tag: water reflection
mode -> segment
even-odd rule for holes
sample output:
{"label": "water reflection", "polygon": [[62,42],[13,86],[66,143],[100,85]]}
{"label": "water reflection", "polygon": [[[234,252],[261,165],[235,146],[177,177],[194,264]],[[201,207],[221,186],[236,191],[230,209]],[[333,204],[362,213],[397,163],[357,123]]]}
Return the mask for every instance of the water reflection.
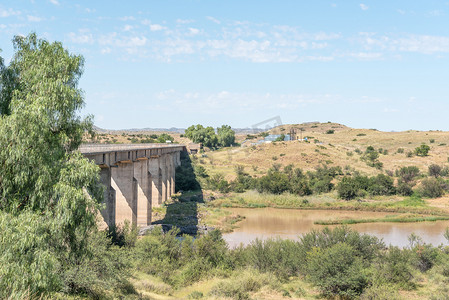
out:
{"label": "water reflection", "polygon": [[[349,211],[303,210],[263,208],[264,209],[250,209],[237,208],[229,210],[236,213],[246,217],[246,219],[239,223],[239,227],[234,232],[222,235],[230,246],[234,247],[242,243],[246,245],[256,238],[264,239],[279,236],[283,238],[297,239],[301,235],[308,232],[313,229],[321,229],[325,226],[313,224],[315,221],[322,220],[347,219],[352,218],[380,218],[389,215],[396,215],[392,213]],[[432,244],[436,246],[443,243],[448,244],[443,235],[444,231],[449,225],[449,221],[438,221],[436,222],[400,223],[370,223],[349,225],[350,227],[362,233],[367,233],[383,239],[385,243],[403,247],[409,245],[408,237],[412,232],[421,237],[424,242]]]}

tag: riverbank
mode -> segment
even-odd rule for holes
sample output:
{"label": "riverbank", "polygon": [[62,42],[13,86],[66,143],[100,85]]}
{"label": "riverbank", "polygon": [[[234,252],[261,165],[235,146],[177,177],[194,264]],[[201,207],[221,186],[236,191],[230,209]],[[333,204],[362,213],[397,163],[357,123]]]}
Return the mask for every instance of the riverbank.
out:
{"label": "riverbank", "polygon": [[[262,194],[255,191],[248,191],[244,193],[234,193],[227,195],[215,195],[217,198],[212,201],[208,202],[208,206],[219,208],[264,208],[268,207],[286,209],[319,210],[336,210],[376,212],[384,212],[404,214],[413,214],[417,217],[423,217],[430,219],[438,217],[441,219],[449,217],[449,206],[442,206],[436,207],[428,203],[432,200],[425,200],[414,195],[409,197],[393,196],[380,196],[349,201],[338,199],[335,192],[324,194],[302,197],[286,193],[278,195],[270,194]],[[418,219],[408,218],[409,222],[416,222],[421,221]],[[403,221],[407,221],[406,217]]]}

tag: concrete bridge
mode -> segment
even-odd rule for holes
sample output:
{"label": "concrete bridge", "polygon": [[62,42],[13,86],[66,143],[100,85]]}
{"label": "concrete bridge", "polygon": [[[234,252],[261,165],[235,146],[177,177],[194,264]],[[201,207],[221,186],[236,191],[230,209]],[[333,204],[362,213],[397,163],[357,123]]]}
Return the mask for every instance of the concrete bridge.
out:
{"label": "concrete bridge", "polygon": [[142,226],[151,225],[151,217],[152,207],[158,207],[175,192],[175,168],[181,164],[180,157],[181,151],[185,151],[185,147],[181,145],[149,144],[106,145],[86,144],[79,149],[84,156],[94,161],[100,168],[101,182],[106,186],[104,197],[105,207],[101,213],[107,226],[123,223],[127,219],[132,224]]}

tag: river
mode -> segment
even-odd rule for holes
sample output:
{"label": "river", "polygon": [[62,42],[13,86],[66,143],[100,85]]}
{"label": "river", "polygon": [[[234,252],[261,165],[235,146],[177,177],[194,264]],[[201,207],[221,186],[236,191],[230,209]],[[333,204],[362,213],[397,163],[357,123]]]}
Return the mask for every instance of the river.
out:
{"label": "river", "polygon": [[[282,238],[298,239],[303,234],[308,232],[313,229],[321,229],[326,226],[320,225],[315,225],[314,222],[320,220],[329,220],[353,218],[377,218],[384,217],[395,213],[348,211],[312,210],[282,209],[266,208],[253,209],[241,208],[234,208],[229,210],[246,218],[236,225],[240,226],[231,233],[224,234],[223,237],[231,247],[235,247],[242,243],[246,245],[256,238],[265,239],[278,236]],[[449,221],[437,221],[435,222],[397,223],[367,223],[348,225],[359,232],[370,234],[382,239],[386,245],[392,245],[402,247],[409,245],[408,237],[412,232],[421,237],[424,242],[437,246],[441,244],[449,244],[443,235],[446,228],[449,227]]]}

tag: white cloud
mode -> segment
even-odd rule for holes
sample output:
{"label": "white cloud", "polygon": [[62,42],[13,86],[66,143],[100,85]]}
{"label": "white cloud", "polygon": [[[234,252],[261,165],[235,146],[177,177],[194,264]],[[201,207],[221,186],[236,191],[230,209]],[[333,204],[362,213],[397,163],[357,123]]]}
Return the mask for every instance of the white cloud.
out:
{"label": "white cloud", "polygon": [[119,18],[119,20],[124,21],[134,21],[135,19],[135,17],[133,16],[126,16]]}
{"label": "white cloud", "polygon": [[188,24],[193,23],[196,21],[189,19],[178,19],[175,21],[179,24]]}
{"label": "white cloud", "polygon": [[338,101],[341,97],[337,95],[323,94],[310,95],[298,94],[266,93],[258,93],[234,92],[225,90],[214,92],[201,92],[197,91],[181,92],[171,89],[163,91],[154,94],[153,97],[166,103],[171,103],[175,104],[177,108],[185,112],[194,112],[197,114],[204,114],[220,112],[222,114],[227,112],[238,111],[243,113],[254,111],[254,107],[267,110],[282,109],[288,109],[293,110],[302,107],[314,104],[331,103]]}
{"label": "white cloud", "polygon": [[364,9],[364,11],[369,9],[370,8],[366,5],[362,3],[361,2],[360,7],[363,11]]}
{"label": "white cloud", "polygon": [[199,29],[195,28],[189,28],[189,31],[191,35],[197,35],[200,31]]}
{"label": "white cloud", "polygon": [[10,8],[7,10],[0,8],[0,17],[7,17],[20,15],[22,13],[19,11],[17,11]]}
{"label": "white cloud", "polygon": [[107,47],[102,49],[101,50],[101,54],[107,54],[111,53],[112,49],[111,51],[111,48]]}
{"label": "white cloud", "polygon": [[94,39],[93,40],[92,34],[86,33],[81,33],[83,32],[77,33],[72,32],[68,34],[68,36],[71,41],[71,42],[79,44],[88,44],[93,43]]}
{"label": "white cloud", "polygon": [[361,45],[367,50],[378,50],[394,52],[414,52],[424,54],[446,53],[449,52],[449,36],[415,35],[406,35],[401,37],[384,35],[378,36],[373,33],[360,33],[361,39]]}
{"label": "white cloud", "polygon": [[382,53],[375,53],[363,52],[360,52],[356,53],[351,53],[348,55],[358,59],[363,60],[367,60],[382,59],[383,55]]}
{"label": "white cloud", "polygon": [[129,31],[133,29],[133,26],[132,26],[128,24],[124,26],[123,31]]}
{"label": "white cloud", "polygon": [[58,0],[49,0],[52,4],[57,5],[59,5],[60,4]]}
{"label": "white cloud", "polygon": [[211,21],[217,24],[221,24],[221,22],[217,19],[213,17],[209,16],[206,17],[206,18]]}
{"label": "white cloud", "polygon": [[443,11],[439,10],[433,10],[429,12],[429,15],[432,16],[436,17],[441,16],[445,15],[444,14]]}
{"label": "white cloud", "polygon": [[167,28],[163,26],[158,24],[151,24],[150,26],[150,30],[153,31],[160,31],[165,29]]}
{"label": "white cloud", "polygon": [[30,22],[39,22],[45,19],[35,16],[27,15],[27,20]]}

